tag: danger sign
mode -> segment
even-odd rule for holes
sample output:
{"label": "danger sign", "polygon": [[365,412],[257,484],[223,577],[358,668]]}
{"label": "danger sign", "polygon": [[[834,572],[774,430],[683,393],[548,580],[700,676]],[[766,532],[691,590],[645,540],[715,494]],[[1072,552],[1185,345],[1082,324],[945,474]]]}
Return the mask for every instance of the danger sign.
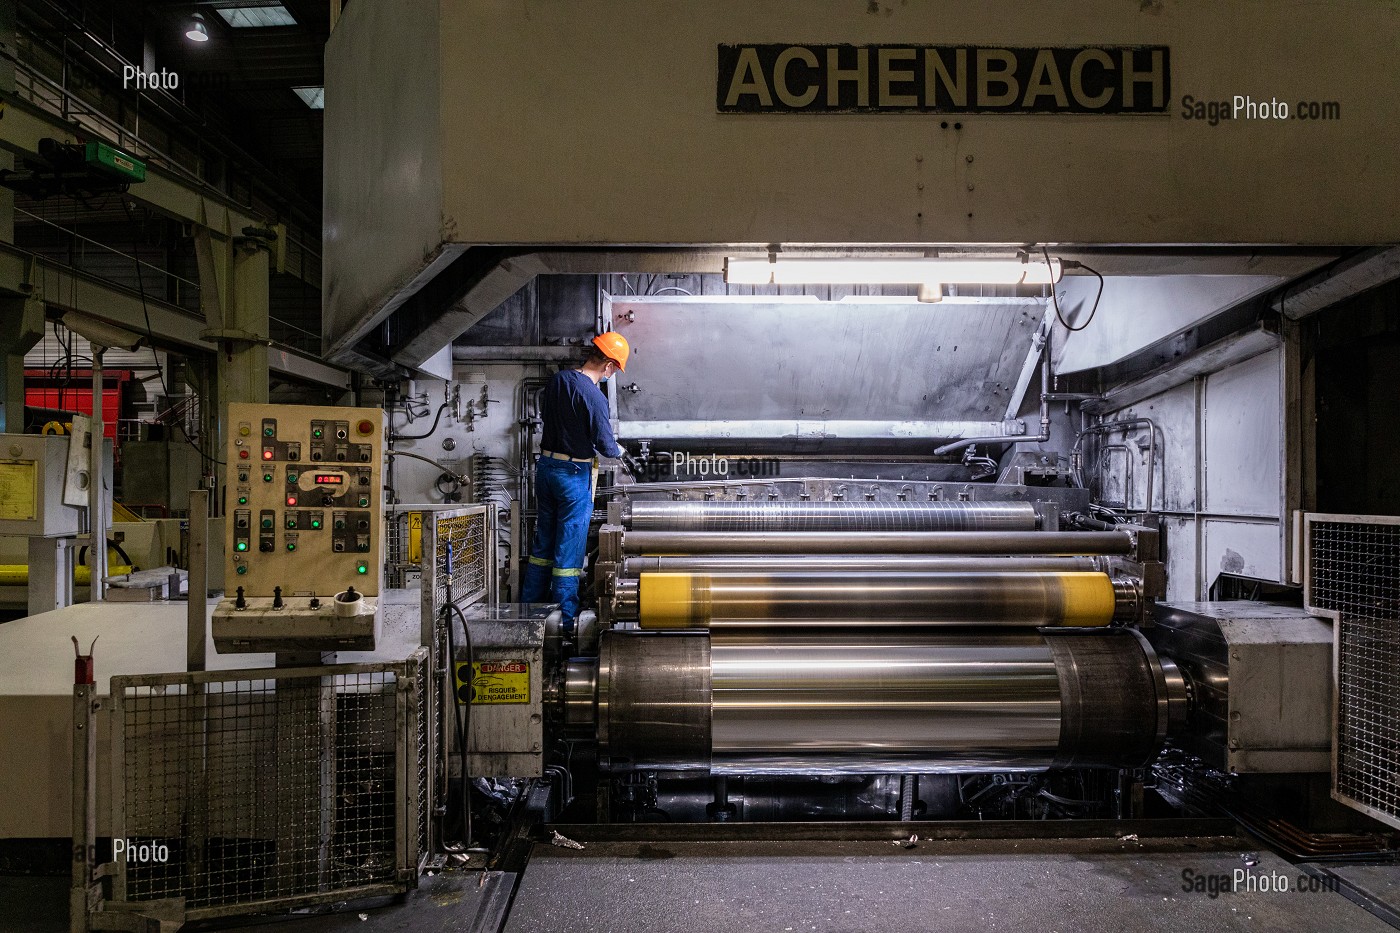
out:
{"label": "danger sign", "polygon": [[530,703],[530,686],[529,663],[523,660],[494,660],[472,662],[469,682],[467,678],[467,663],[458,663],[455,667],[457,701],[474,705],[489,704]]}

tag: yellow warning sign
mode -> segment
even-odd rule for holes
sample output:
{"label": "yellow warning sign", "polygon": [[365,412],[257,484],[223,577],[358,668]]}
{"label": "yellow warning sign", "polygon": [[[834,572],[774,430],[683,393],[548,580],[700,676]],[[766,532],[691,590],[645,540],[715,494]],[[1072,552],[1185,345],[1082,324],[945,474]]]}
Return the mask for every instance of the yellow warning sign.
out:
{"label": "yellow warning sign", "polygon": [[2,461],[0,465],[0,519],[10,520],[29,521],[35,518],[37,494],[36,478],[37,474],[35,461]]}
{"label": "yellow warning sign", "polygon": [[459,702],[469,702],[473,704],[502,704],[530,702],[530,683],[529,662],[522,660],[490,660],[473,662],[470,685],[464,678],[468,664],[461,663],[455,664],[456,691]]}

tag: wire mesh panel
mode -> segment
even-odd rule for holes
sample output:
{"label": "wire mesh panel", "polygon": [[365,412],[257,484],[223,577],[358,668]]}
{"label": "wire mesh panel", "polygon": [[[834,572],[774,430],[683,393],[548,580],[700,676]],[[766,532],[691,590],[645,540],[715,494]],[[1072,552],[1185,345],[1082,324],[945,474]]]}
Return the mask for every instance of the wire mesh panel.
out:
{"label": "wire mesh panel", "polygon": [[390,513],[385,525],[385,584],[387,588],[406,588],[410,574],[419,568],[420,557],[411,553],[412,538],[421,533],[422,513],[418,511],[399,511]]}
{"label": "wire mesh panel", "polygon": [[419,869],[433,853],[430,817],[433,807],[435,737],[440,724],[441,711],[433,696],[433,684],[429,664],[420,664],[416,672],[415,697],[418,703],[417,709],[420,715],[415,718],[416,751],[413,766],[415,807],[415,830]]}
{"label": "wire mesh panel", "polygon": [[[486,505],[424,514],[423,537],[425,578],[423,585],[428,616],[433,618],[450,599],[460,605],[479,601],[489,595],[495,571],[494,536],[491,526],[491,508]],[[426,571],[432,566],[431,585]]]}
{"label": "wire mesh panel", "polygon": [[114,852],[117,873],[113,899],[131,902],[184,898],[187,919],[342,898],[349,892],[399,891],[415,877],[422,832],[424,793],[419,785],[428,760],[421,723],[428,722],[425,653],[422,649],[406,662],[271,670],[112,677],[115,736],[119,751],[114,757],[114,838],[124,839],[124,852]]}
{"label": "wire mesh panel", "polygon": [[1337,613],[1335,648],[1335,731],[1333,762],[1333,794],[1337,799],[1392,825],[1400,826],[1400,672],[1400,518],[1309,514],[1304,525],[1306,550],[1305,601],[1310,609]]}
{"label": "wire mesh panel", "polygon": [[[445,667],[441,660],[450,656],[443,616],[449,602],[462,606],[488,599],[496,592],[495,506],[484,505],[423,512],[421,537],[422,555],[422,643],[433,647],[433,670]],[[421,809],[424,814],[439,812],[446,806],[447,780],[446,751],[450,746],[444,709],[451,710],[450,683],[439,680],[433,690],[427,709],[429,751],[422,774],[426,805]],[[421,850],[426,855],[434,850],[436,825],[429,816],[423,826],[425,844]]]}

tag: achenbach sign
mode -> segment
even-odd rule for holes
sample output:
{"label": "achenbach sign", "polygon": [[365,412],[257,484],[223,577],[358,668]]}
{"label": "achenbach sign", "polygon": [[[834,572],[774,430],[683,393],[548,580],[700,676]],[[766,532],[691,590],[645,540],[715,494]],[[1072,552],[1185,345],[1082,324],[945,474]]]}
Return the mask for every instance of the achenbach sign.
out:
{"label": "achenbach sign", "polygon": [[1166,113],[1170,94],[1169,49],[1165,46],[1004,47],[904,45],[723,45],[718,46],[717,108],[720,113],[990,113],[1143,114]]}

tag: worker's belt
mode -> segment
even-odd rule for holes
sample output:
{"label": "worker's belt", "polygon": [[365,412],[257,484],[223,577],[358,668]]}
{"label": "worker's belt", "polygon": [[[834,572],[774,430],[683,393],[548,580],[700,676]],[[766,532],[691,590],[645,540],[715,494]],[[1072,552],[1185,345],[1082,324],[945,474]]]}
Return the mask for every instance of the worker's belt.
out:
{"label": "worker's belt", "polygon": [[559,453],[543,450],[540,451],[541,455],[547,457],[558,460],[585,463],[592,463],[592,458],[578,458]]}

